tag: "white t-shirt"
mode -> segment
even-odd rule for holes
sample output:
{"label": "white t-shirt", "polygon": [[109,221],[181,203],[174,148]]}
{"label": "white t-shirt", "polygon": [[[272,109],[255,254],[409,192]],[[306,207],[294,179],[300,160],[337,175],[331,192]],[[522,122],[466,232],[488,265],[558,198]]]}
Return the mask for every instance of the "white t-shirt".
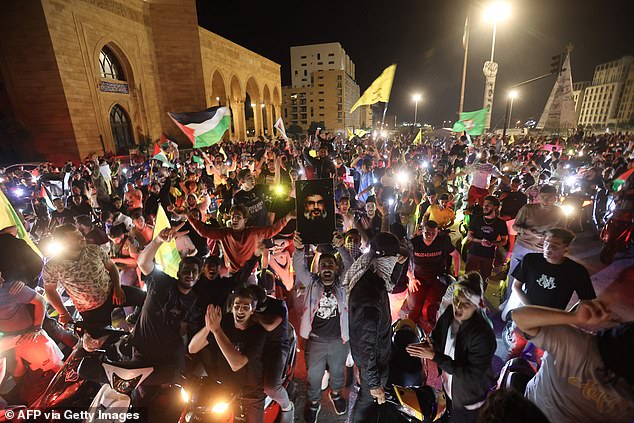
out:
{"label": "white t-shirt", "polygon": [[464,172],[472,175],[472,180],[471,185],[481,189],[488,189],[490,182],[490,178],[492,175],[498,177],[498,178],[502,176],[501,172],[497,168],[497,167],[488,163],[475,163],[465,168]]}

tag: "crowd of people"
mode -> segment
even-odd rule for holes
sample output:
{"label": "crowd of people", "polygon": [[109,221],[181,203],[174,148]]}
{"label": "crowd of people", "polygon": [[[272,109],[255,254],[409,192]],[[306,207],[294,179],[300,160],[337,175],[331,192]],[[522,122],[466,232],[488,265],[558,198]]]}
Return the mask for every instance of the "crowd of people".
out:
{"label": "crowd of people", "polygon": [[[628,134],[576,135],[567,138],[517,137],[512,142],[493,137],[426,138],[415,144],[412,136],[348,138],[322,131],[301,140],[259,138],[248,142],[223,141],[209,148],[180,152],[174,143],[161,144],[162,160],[91,156],[80,163],[13,168],[1,175],[1,186],[38,245],[57,245],[43,261],[18,235],[16,226],[0,228],[0,284],[1,380],[9,373],[18,385],[28,368],[53,375],[62,365],[63,355],[45,327],[53,312],[62,325],[80,317],[88,327],[101,328],[115,323],[132,330],[133,358],[156,369],[144,384],[148,396],[154,386],[175,382],[198,361],[208,373],[239,394],[248,422],[262,422],[266,395],[281,406],[281,422],[293,421],[294,405],[282,383],[285,364],[290,353],[291,321],[302,341],[307,377],[304,422],[318,422],[326,373],[329,389],[327,396],[337,414],[351,413],[351,422],[373,422],[386,398],[393,321],[409,318],[427,334],[423,342],[407,346],[409,355],[430,361],[438,371],[448,402],[447,422],[510,421],[511,409],[521,409],[536,422],[626,422],[634,419],[634,375],[626,357],[634,345],[634,268],[630,268],[597,298],[587,269],[568,255],[575,233],[568,229],[571,220],[557,204],[572,187],[591,198],[599,190],[614,198],[616,207],[634,207],[634,175],[613,191],[613,181],[634,166],[634,137]],[[509,320],[511,339],[507,359],[524,356],[531,346],[539,370],[522,395],[490,392],[495,384],[492,363],[498,343],[491,319],[500,316],[487,297],[494,289],[509,297],[503,317]],[[333,185],[336,217],[330,244],[305,245],[296,223],[296,181],[316,178]],[[159,247],[174,240],[180,256],[177,275],[169,275],[154,261]],[[348,406],[346,385],[359,385],[354,408]],[[19,366],[9,372],[6,357],[15,353]],[[172,224],[159,231],[153,229],[164,214]],[[572,311],[566,311],[575,295],[582,302]]]}

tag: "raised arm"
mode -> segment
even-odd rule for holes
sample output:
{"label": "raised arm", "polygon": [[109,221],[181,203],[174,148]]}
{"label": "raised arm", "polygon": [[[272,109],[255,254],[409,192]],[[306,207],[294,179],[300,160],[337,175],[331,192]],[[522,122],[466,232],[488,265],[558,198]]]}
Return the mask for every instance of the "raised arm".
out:
{"label": "raised arm", "polygon": [[293,259],[293,266],[296,276],[296,282],[305,287],[309,285],[312,280],[312,276],[305,262],[304,246],[302,242],[301,238],[298,232],[295,232],[294,243],[295,248],[293,254],[292,261]]}

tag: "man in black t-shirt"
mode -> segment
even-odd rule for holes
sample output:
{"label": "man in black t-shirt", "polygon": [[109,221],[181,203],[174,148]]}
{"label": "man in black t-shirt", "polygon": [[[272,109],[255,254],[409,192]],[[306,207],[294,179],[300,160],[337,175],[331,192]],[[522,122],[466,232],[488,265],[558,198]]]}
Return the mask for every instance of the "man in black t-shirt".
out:
{"label": "man in black t-shirt", "polygon": [[497,248],[506,244],[508,234],[506,224],[503,220],[497,217],[500,202],[495,196],[485,196],[483,203],[483,211],[482,215],[474,215],[470,223],[467,238],[470,242],[465,272],[478,271],[482,277],[486,288],[486,280],[491,274]]}
{"label": "man in black t-shirt", "polygon": [[[247,422],[263,422],[264,409],[263,374],[262,355],[267,331],[256,320],[254,316],[257,305],[256,293],[247,288],[241,288],[232,296],[231,305],[231,313],[223,317],[221,307],[210,305],[205,316],[205,326],[192,339],[189,345],[189,353],[194,354],[209,346],[213,359],[208,373],[216,380],[220,380],[223,384],[227,385],[230,392],[241,392],[241,404],[246,414]],[[267,329],[272,330],[279,325],[282,319],[278,318]]]}
{"label": "man in black t-shirt", "polygon": [[[571,231],[561,228],[555,228],[546,232],[543,253],[532,253],[525,256],[512,273],[512,284],[513,294],[517,295],[522,305],[533,305],[549,307],[564,310],[567,306],[575,292],[580,300],[590,300],[597,297],[587,269],[582,265],[565,256],[575,236]],[[509,353],[510,357],[516,357],[521,354],[526,344],[526,340],[521,332],[516,329],[513,333],[514,337]]]}
{"label": "man in black t-shirt", "polygon": [[438,224],[431,219],[424,223],[423,233],[411,239],[413,250],[413,272],[408,270],[409,282],[409,293],[406,301],[409,319],[421,324],[423,328],[429,330],[433,329],[436,317],[436,313],[445,290],[445,286],[439,281],[438,277],[445,273],[449,256],[453,258],[454,273],[457,277],[460,270],[460,255],[447,236],[438,236],[439,232]]}
{"label": "man in black t-shirt", "polygon": [[509,259],[514,246],[517,233],[513,227],[514,222],[515,224],[515,218],[522,207],[527,204],[527,196],[519,190],[521,184],[521,180],[518,176],[511,180],[510,191],[505,192],[500,195],[500,201],[501,205],[500,214],[500,218],[506,222],[509,239],[509,246],[508,257]]}
{"label": "man in black t-shirt", "polygon": [[153,385],[176,382],[185,365],[185,347],[181,335],[181,324],[192,323],[197,319],[195,315],[197,296],[193,289],[198,281],[202,268],[200,260],[195,257],[186,257],[181,260],[178,271],[178,280],[155,268],[153,259],[162,243],[170,241],[180,234],[181,225],[177,227],[164,229],[138,256],[138,266],[146,277],[147,295],[132,338],[135,358],[154,367],[154,371],[143,385]]}
{"label": "man in black t-shirt", "polygon": [[49,231],[53,232],[53,229],[64,224],[69,223],[73,224],[75,213],[71,210],[65,207],[62,198],[55,198],[52,202],[55,208],[55,210],[51,212],[49,227]]}
{"label": "man in black t-shirt", "polygon": [[249,169],[242,169],[238,174],[238,178],[241,188],[233,197],[232,205],[241,205],[247,208],[249,217],[247,221],[246,226],[264,227],[269,226],[267,207],[264,201],[261,187],[257,187],[255,183],[255,177]]}

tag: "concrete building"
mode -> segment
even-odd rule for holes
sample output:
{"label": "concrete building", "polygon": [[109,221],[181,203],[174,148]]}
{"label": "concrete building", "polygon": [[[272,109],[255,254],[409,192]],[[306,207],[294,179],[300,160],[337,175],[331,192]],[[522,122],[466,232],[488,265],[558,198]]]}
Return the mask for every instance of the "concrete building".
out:
{"label": "concrete building", "polygon": [[573,83],[573,97],[575,108],[575,116],[577,123],[579,120],[580,115],[586,88],[590,85],[590,81],[583,81],[581,82]]}
{"label": "concrete building", "polygon": [[634,126],[634,65],[630,67],[629,73],[624,85],[617,114],[617,124],[625,123]]}
{"label": "concrete building", "polygon": [[624,87],[629,79],[630,74],[630,70],[634,61],[634,56],[625,56],[619,59],[596,66],[593,79],[590,85],[586,87],[579,117],[578,124],[584,126],[592,126],[596,125],[605,126],[617,124],[617,113],[622,109],[626,114],[626,110],[631,110],[632,106],[622,105]]}
{"label": "concrete building", "polygon": [[[355,80],[355,66],[339,42],[291,47],[291,77],[292,85],[283,87],[283,117],[287,125],[297,125],[306,130],[312,122],[323,122],[325,127],[329,131],[345,133],[345,128],[358,128],[363,124],[371,126],[371,113],[368,121],[367,114],[368,107],[359,107],[352,115],[349,111],[360,96],[360,89]],[[363,123],[360,115],[364,115]]]}
{"label": "concrete building", "polygon": [[3,34],[0,38],[0,114],[20,123],[29,133],[29,145],[19,145],[20,151],[30,151],[33,158],[42,158],[57,162],[83,158],[93,152],[124,154],[132,147],[158,139],[163,131],[185,146],[192,146],[170,119],[166,112],[199,111],[218,104],[229,105],[233,114],[232,137],[243,140],[246,136],[245,99],[255,104],[254,131],[256,135],[271,132],[275,121],[281,114],[280,65],[198,26],[195,0],[35,0],[23,2],[5,2],[0,17]]}

